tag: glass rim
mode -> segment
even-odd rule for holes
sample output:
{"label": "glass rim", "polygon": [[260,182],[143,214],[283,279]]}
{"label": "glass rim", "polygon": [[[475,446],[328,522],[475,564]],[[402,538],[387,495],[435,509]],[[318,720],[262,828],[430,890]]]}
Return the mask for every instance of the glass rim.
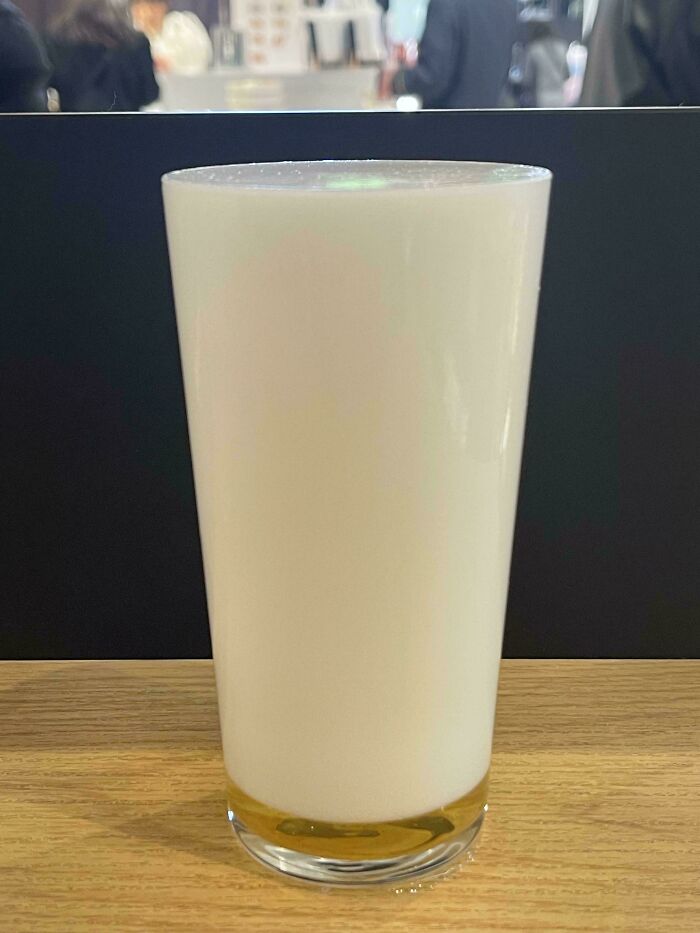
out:
{"label": "glass rim", "polygon": [[242,192],[300,194],[403,194],[471,192],[516,185],[549,184],[553,178],[551,170],[543,167],[514,163],[459,160],[415,160],[329,159],[234,163],[193,167],[171,171],[161,177],[163,187],[188,187],[202,191],[207,189],[219,192]]}

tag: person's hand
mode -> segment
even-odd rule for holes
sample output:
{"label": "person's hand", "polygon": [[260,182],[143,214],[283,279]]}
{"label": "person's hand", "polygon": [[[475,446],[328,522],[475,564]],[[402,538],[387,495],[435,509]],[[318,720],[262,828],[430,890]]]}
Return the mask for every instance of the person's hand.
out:
{"label": "person's hand", "polygon": [[153,62],[155,70],[160,73],[168,73],[171,69],[171,65],[170,60],[162,56],[153,56]]}
{"label": "person's hand", "polygon": [[393,87],[393,81],[399,69],[398,64],[394,62],[389,62],[384,66],[380,72],[378,80],[377,96],[379,100],[386,100],[394,96]]}

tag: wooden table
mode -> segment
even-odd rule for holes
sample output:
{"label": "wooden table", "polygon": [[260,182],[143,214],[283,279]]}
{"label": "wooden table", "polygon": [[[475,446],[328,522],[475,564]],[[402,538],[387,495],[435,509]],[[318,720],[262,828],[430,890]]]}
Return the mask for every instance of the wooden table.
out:
{"label": "wooden table", "polygon": [[0,663],[0,928],[11,932],[136,930],[361,933],[428,931],[607,931],[695,933],[700,930],[700,662],[503,662],[488,819],[475,854],[448,878],[396,892],[389,889],[345,891],[314,889],[285,881],[254,863],[234,840],[224,817],[220,752],[211,663],[191,662]]}

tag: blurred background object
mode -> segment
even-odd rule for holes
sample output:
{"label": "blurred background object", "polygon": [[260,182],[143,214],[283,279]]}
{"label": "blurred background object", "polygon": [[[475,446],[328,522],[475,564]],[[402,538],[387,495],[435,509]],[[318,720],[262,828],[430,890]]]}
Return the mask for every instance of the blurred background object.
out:
{"label": "blurred background object", "polygon": [[565,86],[565,95],[567,106],[576,106],[580,98],[587,60],[588,51],[585,45],[580,42],[574,41],[569,46],[567,52],[567,64],[569,73],[569,77]]}
{"label": "blurred background object", "polygon": [[[50,109],[237,110],[460,109],[683,105],[700,103],[700,0],[102,0],[113,18],[128,17],[148,37],[160,93],[156,100],[146,88],[148,65],[142,53],[116,77],[102,64],[92,41],[95,68],[86,66],[81,80],[99,85],[98,94],[52,93]],[[40,34],[51,44],[57,43],[53,28],[75,10],[74,0],[14,0]],[[55,84],[66,84],[65,71],[75,67],[76,57],[88,62],[85,48],[69,57],[54,51]],[[39,90],[28,109],[47,109],[38,66]],[[127,91],[127,84],[140,84],[141,92]],[[104,61],[119,56],[102,51]],[[10,0],[0,0],[7,11]]]}
{"label": "blurred background object", "polygon": [[430,0],[415,64],[390,61],[386,69],[388,76],[382,84],[385,93],[390,89],[397,95],[414,95],[422,100],[424,106],[437,109],[450,108],[492,108],[501,105],[506,88],[513,47],[517,37],[517,18],[515,5],[509,0]]}
{"label": "blurred background object", "polygon": [[[430,5],[429,0],[109,0],[121,15],[128,6],[134,24],[148,36],[161,93],[158,101],[136,108],[153,110],[222,109],[383,109],[421,106],[423,94],[396,95],[385,79],[382,95],[377,95],[379,71],[387,62],[389,70],[410,69],[417,65],[418,51]],[[456,91],[424,101],[433,105],[493,105],[493,95],[485,98],[479,89],[491,80],[488,73],[493,70],[492,54],[467,50],[458,34],[450,39],[469,74],[470,98]],[[492,0],[519,10],[522,48],[527,46],[524,30],[529,20],[541,16],[556,17],[557,30],[565,38],[580,37],[580,14],[576,13],[576,3],[563,0]],[[46,35],[55,21],[64,16],[70,0],[17,0],[36,27]],[[520,103],[507,84],[496,103],[511,105]],[[479,6],[482,0],[454,0],[455,11]],[[500,46],[508,46],[513,37],[499,36]],[[438,8],[445,0],[433,0],[433,15]],[[52,99],[52,110],[59,106],[58,97]]]}
{"label": "blurred background object", "polygon": [[195,74],[204,72],[211,66],[214,57],[212,44],[208,31],[196,14],[190,11],[178,11],[173,9],[170,0],[130,0],[130,11],[134,26],[148,38],[155,67],[160,72],[172,72],[184,74]]}
{"label": "blurred background object", "polygon": [[568,45],[556,32],[550,20],[535,20],[528,23],[528,41],[524,67],[523,84],[530,99],[527,105],[544,108],[561,107],[566,105],[565,84],[569,77],[569,70],[567,60]]}
{"label": "blurred background object", "polygon": [[52,68],[51,87],[55,90],[61,110],[70,112],[111,111],[136,111],[159,98],[159,89],[155,79],[148,40],[133,27],[126,4],[118,0],[71,0],[62,14],[53,21],[46,36],[47,49]]}
{"label": "blurred background object", "polygon": [[47,82],[50,71],[50,66],[37,33],[29,24],[20,10],[7,0],[0,0],[0,112],[41,112],[47,110]]}
{"label": "blurred background object", "polygon": [[589,53],[580,101],[582,105],[599,107],[700,105],[700,0],[599,0],[588,40]]}

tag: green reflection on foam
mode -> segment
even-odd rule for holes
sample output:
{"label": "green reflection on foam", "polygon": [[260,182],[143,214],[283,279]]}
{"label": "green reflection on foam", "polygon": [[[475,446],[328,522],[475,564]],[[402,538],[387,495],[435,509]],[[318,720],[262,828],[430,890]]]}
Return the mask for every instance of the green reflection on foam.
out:
{"label": "green reflection on foam", "polygon": [[388,187],[388,182],[382,177],[357,175],[358,176],[347,176],[327,180],[325,188],[336,190],[348,190],[379,189]]}

